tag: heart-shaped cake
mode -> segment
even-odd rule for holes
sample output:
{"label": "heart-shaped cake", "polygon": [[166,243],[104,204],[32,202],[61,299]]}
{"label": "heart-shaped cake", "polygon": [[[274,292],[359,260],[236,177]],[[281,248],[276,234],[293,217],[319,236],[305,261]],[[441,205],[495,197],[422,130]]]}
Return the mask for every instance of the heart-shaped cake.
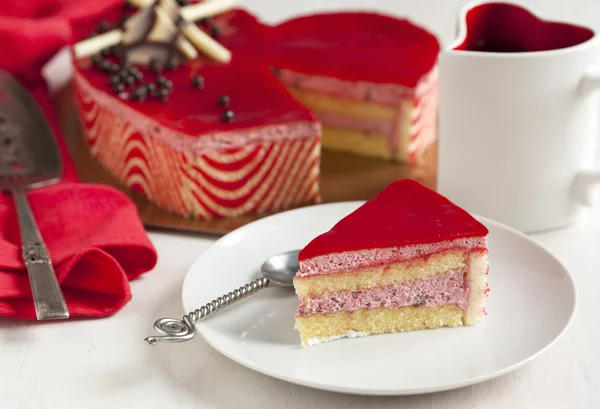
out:
{"label": "heart-shaped cake", "polygon": [[[263,24],[245,10],[237,9],[192,24],[232,54],[228,63],[215,62],[201,54],[196,58],[173,58],[165,63],[159,59],[166,52],[179,57],[190,51],[181,36],[174,35],[170,44],[178,50],[166,51],[148,39],[160,31],[148,29],[131,36],[124,18],[133,12],[113,9],[105,24],[106,28],[124,26],[122,44],[128,41],[128,52],[141,45],[156,57],[148,65],[132,64],[119,46],[108,48],[90,58],[75,58],[75,86],[79,110],[90,151],[119,180],[161,207],[180,215],[197,218],[233,217],[247,213],[275,211],[320,200],[319,175],[321,147],[398,161],[414,161],[436,137],[437,99],[437,55],[439,47],[435,37],[406,20],[370,13],[335,13],[300,17],[275,26]],[[163,14],[157,13],[153,23],[164,21],[163,32],[168,25]],[[147,36],[145,42],[138,39],[143,34]]]}

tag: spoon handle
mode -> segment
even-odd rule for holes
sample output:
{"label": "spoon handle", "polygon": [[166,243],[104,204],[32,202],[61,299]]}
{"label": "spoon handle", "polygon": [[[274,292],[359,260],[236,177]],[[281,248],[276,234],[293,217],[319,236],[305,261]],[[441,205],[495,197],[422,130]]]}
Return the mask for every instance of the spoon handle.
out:
{"label": "spoon handle", "polygon": [[269,285],[270,280],[264,277],[262,277],[251,282],[210,302],[199,308],[183,316],[181,320],[170,318],[161,318],[154,322],[154,329],[162,335],[146,337],[144,341],[153,346],[159,342],[167,342],[169,343],[182,342],[192,339],[196,334],[196,328],[195,324],[199,321],[203,320],[224,308],[253,294]]}

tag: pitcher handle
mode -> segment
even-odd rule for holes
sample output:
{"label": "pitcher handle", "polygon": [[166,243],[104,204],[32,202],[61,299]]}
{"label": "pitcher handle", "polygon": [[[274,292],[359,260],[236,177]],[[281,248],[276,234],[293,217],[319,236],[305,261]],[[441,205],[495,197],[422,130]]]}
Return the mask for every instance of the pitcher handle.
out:
{"label": "pitcher handle", "polygon": [[575,199],[584,206],[592,207],[598,204],[598,191],[600,187],[600,170],[582,170],[577,174],[573,187],[573,191]]}
{"label": "pitcher handle", "polygon": [[589,94],[600,91],[600,68],[593,68],[587,72],[582,79],[580,85],[580,91],[585,94]]}
{"label": "pitcher handle", "polygon": [[[598,188],[600,188],[600,170],[581,170],[576,177],[573,189],[574,195],[577,201],[586,206],[591,207],[597,205]],[[600,68],[591,68],[583,77],[580,84],[580,91],[584,93],[585,95],[600,92]]]}

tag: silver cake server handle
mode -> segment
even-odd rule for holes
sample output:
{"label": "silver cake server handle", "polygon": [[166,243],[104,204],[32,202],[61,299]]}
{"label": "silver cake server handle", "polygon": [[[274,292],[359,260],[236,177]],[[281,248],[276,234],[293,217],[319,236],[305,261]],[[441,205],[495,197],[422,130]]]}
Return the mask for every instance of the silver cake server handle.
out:
{"label": "silver cake server handle", "polygon": [[159,342],[173,343],[189,341],[196,336],[196,323],[237,302],[247,297],[268,286],[272,282],[267,277],[261,277],[233,291],[223,295],[195,310],[183,316],[182,319],[166,318],[161,318],[155,321],[154,328],[161,335],[145,337],[145,341],[151,345],[155,345]]}
{"label": "silver cake server handle", "polygon": [[22,256],[27,269],[35,307],[37,319],[41,320],[64,319],[69,318],[69,312],[54,270],[45,244],[37,226],[24,191],[14,189],[13,194],[20,229],[22,244]]}

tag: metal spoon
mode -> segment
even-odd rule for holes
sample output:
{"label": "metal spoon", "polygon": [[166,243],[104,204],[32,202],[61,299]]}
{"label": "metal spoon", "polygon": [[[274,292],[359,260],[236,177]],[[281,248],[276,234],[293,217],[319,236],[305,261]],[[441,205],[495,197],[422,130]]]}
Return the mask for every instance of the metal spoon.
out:
{"label": "metal spoon", "polygon": [[228,293],[185,315],[181,320],[170,318],[162,318],[154,322],[154,329],[162,335],[146,337],[144,341],[153,346],[159,342],[183,342],[192,339],[196,334],[196,323],[214,314],[222,309],[255,293],[259,290],[272,285],[278,286],[289,287],[293,286],[293,279],[299,268],[298,258],[299,250],[295,250],[276,255],[268,259],[261,267],[262,277],[255,280],[233,291]]}

